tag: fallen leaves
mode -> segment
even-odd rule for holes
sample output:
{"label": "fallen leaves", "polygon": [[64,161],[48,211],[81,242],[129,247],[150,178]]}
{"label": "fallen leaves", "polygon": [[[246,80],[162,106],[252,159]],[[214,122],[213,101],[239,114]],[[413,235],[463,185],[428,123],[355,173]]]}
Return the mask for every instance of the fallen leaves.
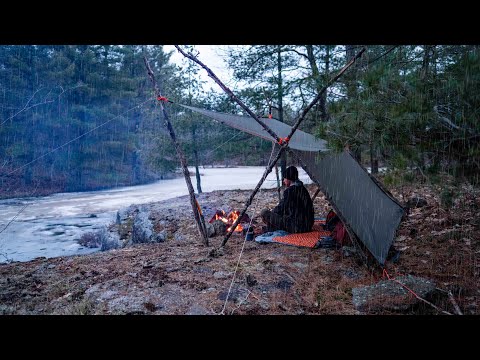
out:
{"label": "fallen leaves", "polygon": [[[181,241],[170,239],[163,244],[147,245],[64,259],[70,265],[52,268],[43,265],[47,262],[54,265],[54,259],[6,265],[0,268],[0,295],[5,296],[5,306],[15,306],[16,313],[29,313],[27,309],[41,313],[61,312],[66,304],[81,305],[87,288],[101,285],[103,291],[117,291],[127,303],[133,301],[132,294],[171,294],[172,288],[178,290],[178,304],[172,302],[168,311],[150,298],[144,297],[137,308],[130,309],[152,313],[185,313],[188,309],[182,307],[181,298],[200,303],[205,308],[222,309],[223,302],[216,299],[219,292],[228,290],[230,278],[216,279],[214,273],[221,271],[233,271],[243,242],[232,237],[227,246],[209,256],[209,252],[221,243],[222,238],[212,238],[211,247],[204,247],[200,242],[196,225],[186,214],[176,220],[177,232],[186,238]],[[248,242],[242,256],[236,280],[256,293],[258,297],[252,295],[235,310],[235,314],[277,314],[286,312],[294,314],[304,311],[308,314],[355,314],[349,299],[349,289],[360,284],[367,285],[375,281],[369,272],[355,262],[355,257],[336,257],[334,250],[317,250],[312,252],[301,248],[263,245]],[[402,252],[399,262],[391,265],[396,273],[418,274],[439,281],[449,280],[449,284],[462,287],[462,296],[477,296],[479,284],[474,277],[478,276],[480,247],[480,232],[474,221],[479,218],[474,209],[442,209],[438,198],[430,187],[423,186],[414,190],[418,195],[429,199],[433,206],[412,209],[409,218],[400,224],[394,243],[395,248]],[[237,204],[248,197],[249,191],[223,191],[207,193],[201,205],[211,204],[212,209],[228,203],[230,196]],[[277,202],[277,191],[259,193],[258,208],[275,206]],[[21,298],[21,290],[38,288],[39,282],[25,276],[30,273],[39,274],[43,284],[34,296]],[[277,295],[278,289],[275,285],[290,273],[295,280],[290,290]],[[157,219],[161,219],[169,204],[161,204],[149,204]],[[326,207],[324,199],[318,196],[314,203],[319,216]],[[108,309],[92,303],[90,312],[106,313]],[[310,256],[309,271],[305,272],[295,264],[305,263]],[[342,276],[343,271],[353,268],[359,277]],[[209,263],[206,271],[192,271],[202,263]],[[59,289],[53,284],[69,279],[64,288]],[[464,298],[457,299],[462,310],[467,313]],[[13,284],[19,284],[13,293],[7,293]],[[472,308],[470,313],[479,314],[479,308]],[[191,206],[186,197],[185,208]],[[60,295],[62,300],[51,304]],[[286,310],[273,305],[280,303]],[[259,218],[256,213],[254,222]]]}

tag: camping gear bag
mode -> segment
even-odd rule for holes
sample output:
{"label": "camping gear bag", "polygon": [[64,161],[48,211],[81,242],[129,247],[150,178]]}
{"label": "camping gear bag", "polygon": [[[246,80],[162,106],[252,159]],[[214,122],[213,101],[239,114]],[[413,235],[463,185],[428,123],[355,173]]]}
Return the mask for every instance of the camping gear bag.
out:
{"label": "camping gear bag", "polygon": [[326,222],[324,226],[325,230],[332,231],[331,237],[337,245],[337,247],[341,247],[352,243],[343,223],[338,216],[333,210],[330,210],[326,217]]}

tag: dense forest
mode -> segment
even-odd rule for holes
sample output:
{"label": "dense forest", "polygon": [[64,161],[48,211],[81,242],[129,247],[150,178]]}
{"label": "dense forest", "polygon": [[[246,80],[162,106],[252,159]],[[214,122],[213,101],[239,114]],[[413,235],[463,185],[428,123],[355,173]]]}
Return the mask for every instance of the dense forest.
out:
{"label": "dense forest", "polygon": [[[271,150],[271,143],[226,127],[188,111],[175,104],[185,104],[223,112],[241,113],[240,108],[225,95],[203,90],[197,65],[186,62],[180,66],[170,60],[171,54],[161,46],[111,45],[0,45],[0,171],[1,197],[37,195],[61,191],[79,191],[138,184],[172,176],[179,163],[159,111],[143,62],[144,56],[148,59],[162,87],[162,92],[171,102],[167,106],[174,128],[191,166],[227,165],[265,165]],[[300,128],[326,139],[334,150],[347,147],[375,174],[380,166],[388,169],[385,182],[439,181],[438,175],[444,172],[478,185],[480,163],[480,50],[478,46],[446,45],[370,45],[361,59],[340,81],[328,90]],[[224,60],[233,73],[233,79],[221,79],[235,85],[231,89],[257,114],[266,117],[270,112],[273,117],[289,124],[332,75],[354,56],[362,45],[256,45],[225,47]],[[196,52],[195,47],[183,47]]]}

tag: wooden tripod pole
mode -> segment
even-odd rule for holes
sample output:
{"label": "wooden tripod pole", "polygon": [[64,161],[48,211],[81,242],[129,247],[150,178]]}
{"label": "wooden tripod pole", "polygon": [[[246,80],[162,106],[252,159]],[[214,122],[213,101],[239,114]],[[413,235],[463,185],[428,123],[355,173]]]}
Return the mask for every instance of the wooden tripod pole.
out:
{"label": "wooden tripod pole", "polygon": [[312,203],[320,192],[321,190],[322,189],[318,188],[312,197]]}
{"label": "wooden tripod pole", "polygon": [[275,164],[275,168],[277,184],[277,189],[279,201],[281,201],[281,186],[280,181],[278,168],[277,164]]}
{"label": "wooden tripod pole", "polygon": [[[190,174],[188,170],[186,160],[182,150],[177,141],[174,130],[162,101],[158,101],[159,105],[164,117],[165,125],[169,133],[180,161],[190,197],[190,200],[193,212],[197,225],[198,230],[206,245],[208,246],[208,236],[204,222],[203,215],[202,215],[196,199],[190,177]],[[147,58],[144,55],[144,60],[148,75],[152,82],[154,89],[156,98],[161,97],[161,92]]]}
{"label": "wooden tripod pole", "polygon": [[[281,200],[281,184],[279,175],[278,166],[279,165],[275,164],[275,170],[277,186],[278,198],[280,202]],[[275,147],[275,143],[272,142],[272,154],[273,154]]]}

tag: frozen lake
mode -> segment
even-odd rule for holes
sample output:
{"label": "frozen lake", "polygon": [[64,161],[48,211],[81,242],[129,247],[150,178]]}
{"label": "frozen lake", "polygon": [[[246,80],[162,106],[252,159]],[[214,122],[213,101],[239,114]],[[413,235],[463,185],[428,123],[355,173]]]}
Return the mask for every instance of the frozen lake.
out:
{"label": "frozen lake", "polygon": [[[98,251],[98,248],[85,248],[76,243],[83,233],[97,230],[114,221],[117,211],[130,205],[160,201],[188,194],[188,190],[183,176],[180,178],[160,181],[150,184],[90,192],[60,193],[44,197],[0,200],[0,231],[12,220],[24,206],[28,205],[0,235],[0,262],[12,261],[27,261],[40,256],[49,257],[84,254]],[[216,190],[254,189],[264,172],[265,167],[239,167],[235,168],[200,168],[202,192],[208,192]],[[276,188],[276,178],[275,171],[271,171],[261,188]],[[312,183],[307,174],[299,167],[299,178],[306,184]],[[193,187],[196,189],[196,182],[194,174],[191,178]],[[190,169],[193,175],[195,169]]]}

